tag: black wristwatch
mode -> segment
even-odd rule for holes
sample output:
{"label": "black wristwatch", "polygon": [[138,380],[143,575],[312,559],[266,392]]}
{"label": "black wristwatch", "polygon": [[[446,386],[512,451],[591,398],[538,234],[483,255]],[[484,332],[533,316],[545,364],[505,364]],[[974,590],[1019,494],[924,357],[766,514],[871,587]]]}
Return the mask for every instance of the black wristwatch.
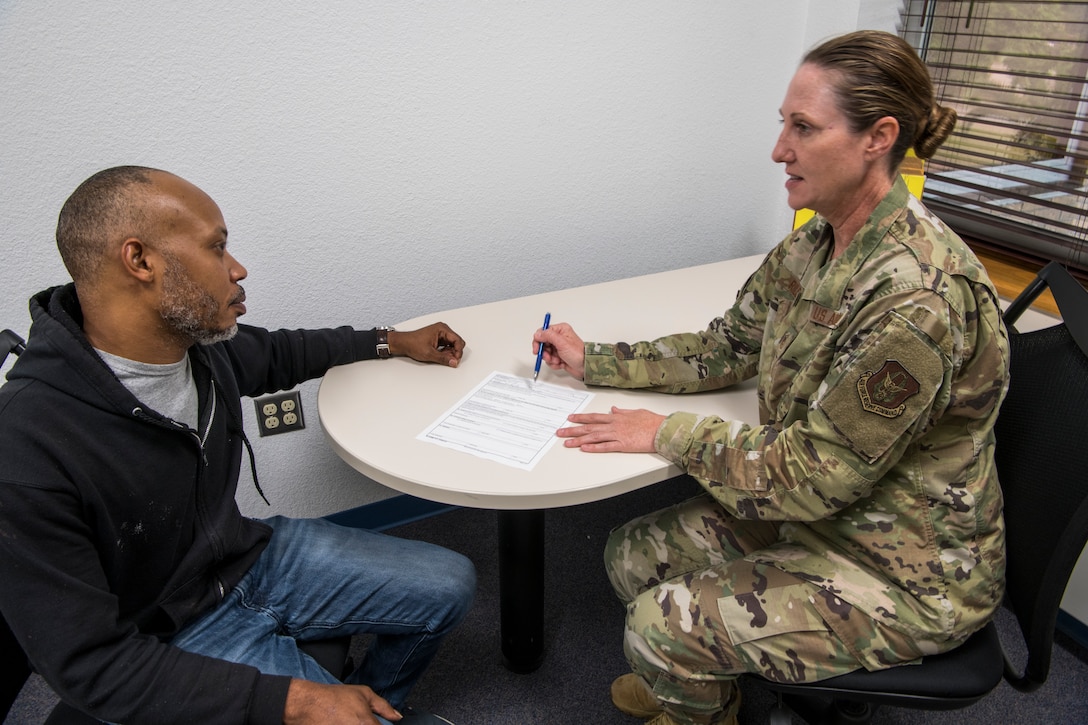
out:
{"label": "black wristwatch", "polygon": [[375,328],[376,334],[376,345],[377,357],[380,359],[386,359],[392,357],[388,342],[388,333],[396,328],[389,326],[379,326]]}

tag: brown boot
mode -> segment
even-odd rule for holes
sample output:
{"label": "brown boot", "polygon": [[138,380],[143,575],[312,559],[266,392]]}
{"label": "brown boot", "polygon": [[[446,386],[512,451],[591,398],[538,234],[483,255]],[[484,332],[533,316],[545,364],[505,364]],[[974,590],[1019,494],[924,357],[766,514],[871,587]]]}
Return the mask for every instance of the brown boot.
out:
{"label": "brown boot", "polygon": [[623,712],[638,718],[648,719],[664,713],[661,705],[643,679],[635,674],[631,673],[616,678],[611,686],[611,698],[616,707]]}
{"label": "brown boot", "polygon": [[[679,721],[674,719],[667,712],[663,712],[645,723],[645,725],[682,725]],[[738,721],[735,715],[732,718],[721,721],[721,725],[738,725]]]}
{"label": "brown boot", "polygon": [[679,722],[670,717],[669,713],[662,712],[651,720],[647,721],[645,725],[681,725]]}
{"label": "brown boot", "polygon": [[[714,720],[714,725],[739,725],[738,715],[741,699],[740,689],[735,689],[732,697],[729,702],[725,712],[721,715],[719,719]],[[681,723],[666,712],[663,711],[652,719],[648,721],[645,725],[681,725]]]}

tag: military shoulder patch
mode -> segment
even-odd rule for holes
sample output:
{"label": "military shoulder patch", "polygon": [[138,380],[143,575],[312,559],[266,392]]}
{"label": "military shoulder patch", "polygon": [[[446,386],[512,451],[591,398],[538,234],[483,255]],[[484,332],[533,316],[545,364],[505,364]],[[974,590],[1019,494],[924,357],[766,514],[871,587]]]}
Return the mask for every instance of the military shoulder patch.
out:
{"label": "military shoulder patch", "polygon": [[864,371],[858,379],[856,385],[862,408],[866,411],[888,418],[894,418],[902,415],[906,408],[905,401],[920,391],[920,384],[899,361],[888,359],[878,371]]}
{"label": "military shoulder patch", "polygon": [[896,312],[890,312],[868,332],[841,373],[816,404],[825,421],[812,420],[814,426],[828,425],[864,461],[872,462],[901,441],[903,435],[925,415],[942,385],[945,367],[944,359],[931,339],[910,321]]}

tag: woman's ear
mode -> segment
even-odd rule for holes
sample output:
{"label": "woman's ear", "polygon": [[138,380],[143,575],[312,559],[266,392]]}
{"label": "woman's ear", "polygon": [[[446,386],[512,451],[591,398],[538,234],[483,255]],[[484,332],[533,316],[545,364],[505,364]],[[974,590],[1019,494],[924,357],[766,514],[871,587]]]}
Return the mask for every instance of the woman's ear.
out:
{"label": "woman's ear", "polygon": [[889,153],[897,140],[900,130],[899,122],[893,116],[885,116],[874,123],[870,129],[870,141],[867,151],[874,160]]}

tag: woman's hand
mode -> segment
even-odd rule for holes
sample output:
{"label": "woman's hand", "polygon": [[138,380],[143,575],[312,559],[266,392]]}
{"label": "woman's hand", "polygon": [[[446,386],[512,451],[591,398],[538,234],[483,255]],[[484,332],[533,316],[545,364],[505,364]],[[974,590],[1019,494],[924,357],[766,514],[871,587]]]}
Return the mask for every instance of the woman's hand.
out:
{"label": "woman's hand", "polygon": [[573,425],[558,430],[557,435],[564,439],[565,447],[577,447],[586,452],[655,452],[654,443],[657,431],[667,417],[644,409],[633,410],[623,409],[613,406],[610,413],[582,413],[569,415],[568,419]]}
{"label": "woman's hand", "polygon": [[540,345],[544,345],[543,361],[551,368],[557,370],[562,369],[578,379],[584,379],[584,342],[574,331],[570,325],[565,323],[560,323],[550,326],[547,330],[539,329],[533,334],[533,354],[536,355]]}

